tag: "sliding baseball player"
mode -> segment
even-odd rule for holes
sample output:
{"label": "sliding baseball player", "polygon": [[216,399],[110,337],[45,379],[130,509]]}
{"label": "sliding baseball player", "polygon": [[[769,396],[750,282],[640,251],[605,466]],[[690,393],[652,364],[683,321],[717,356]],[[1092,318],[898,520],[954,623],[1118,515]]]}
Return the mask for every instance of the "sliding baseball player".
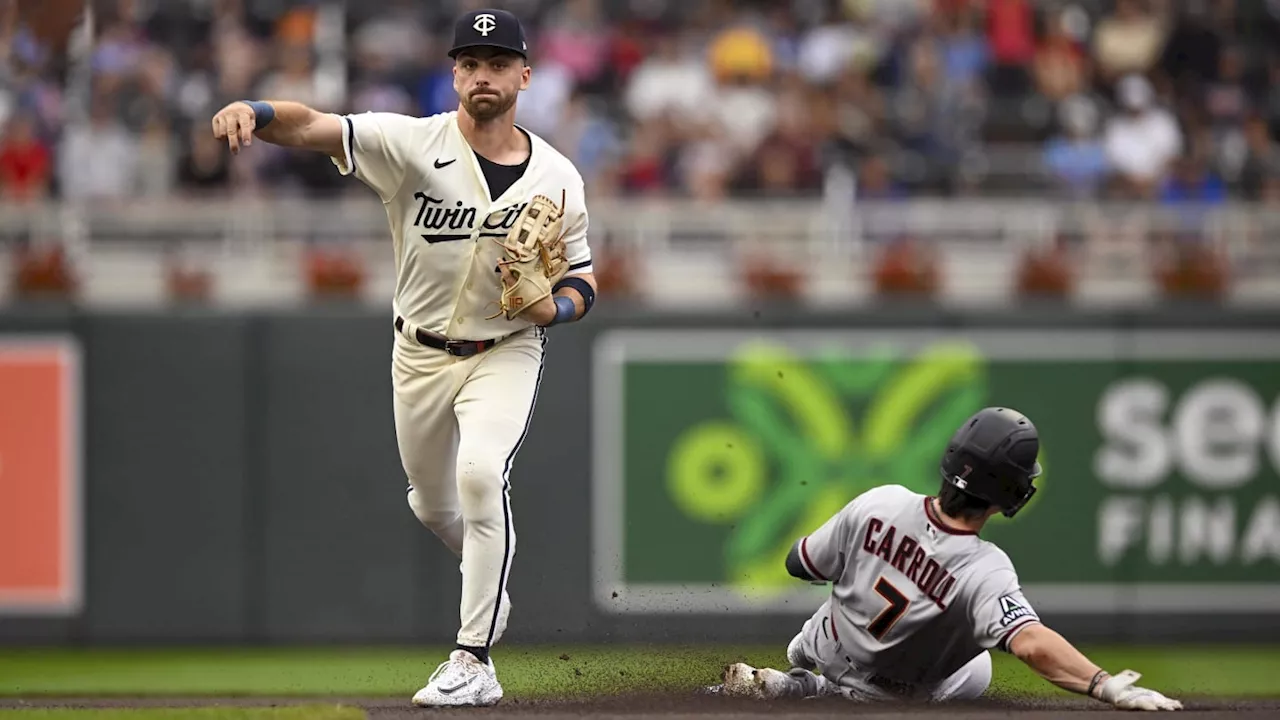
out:
{"label": "sliding baseball player", "polygon": [[737,663],[726,667],[722,684],[710,689],[713,693],[760,698],[839,696],[862,701],[904,700],[934,702],[976,699],[984,694],[992,680],[992,647],[1012,653],[1052,684],[1126,710],[1180,710],[1181,702],[1134,684],[1141,675],[1129,670],[1110,676],[1042,622],[1023,593],[1011,561],[1001,549],[977,536],[987,520],[999,512],[1011,518],[1032,498],[1040,471],[1038,430],[1025,415],[1007,408],[991,407],[972,415],[955,433],[941,459],[941,489],[935,498],[893,484],[862,493],[815,531],[796,542],[785,563],[791,575],[812,582],[831,582],[832,593],[786,648],[790,672]]}

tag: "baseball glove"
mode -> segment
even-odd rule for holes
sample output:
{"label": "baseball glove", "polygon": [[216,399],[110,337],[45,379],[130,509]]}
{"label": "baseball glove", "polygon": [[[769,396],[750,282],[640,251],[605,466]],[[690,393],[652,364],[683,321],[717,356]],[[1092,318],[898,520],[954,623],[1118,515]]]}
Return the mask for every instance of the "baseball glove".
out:
{"label": "baseball glove", "polygon": [[544,195],[535,195],[519,215],[506,237],[493,239],[505,250],[499,262],[499,270],[502,274],[499,311],[486,319],[492,319],[504,314],[508,320],[513,320],[529,307],[552,294],[552,287],[567,273],[568,263],[562,234],[564,211],[564,193],[560,205]]}

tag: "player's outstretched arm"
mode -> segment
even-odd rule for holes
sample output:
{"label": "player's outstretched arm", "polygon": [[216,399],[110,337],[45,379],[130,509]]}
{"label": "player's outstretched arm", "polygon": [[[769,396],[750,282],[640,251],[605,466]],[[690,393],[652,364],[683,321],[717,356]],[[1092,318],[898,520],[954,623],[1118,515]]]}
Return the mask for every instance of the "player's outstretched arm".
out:
{"label": "player's outstretched arm", "polygon": [[282,146],[323,152],[332,157],[343,157],[342,131],[342,120],[334,115],[320,112],[300,103],[287,101],[236,101],[224,107],[212,119],[212,128],[215,138],[226,140],[232,153],[237,155],[241,147],[251,145],[254,135],[269,143]]}
{"label": "player's outstretched arm", "polygon": [[1039,623],[1033,623],[1017,633],[1009,643],[1009,650],[1046,680],[1068,691],[1086,695],[1125,710],[1182,710],[1182,704],[1157,692],[1133,685],[1140,675],[1130,669],[1112,676],[1091,661],[1058,633]]}

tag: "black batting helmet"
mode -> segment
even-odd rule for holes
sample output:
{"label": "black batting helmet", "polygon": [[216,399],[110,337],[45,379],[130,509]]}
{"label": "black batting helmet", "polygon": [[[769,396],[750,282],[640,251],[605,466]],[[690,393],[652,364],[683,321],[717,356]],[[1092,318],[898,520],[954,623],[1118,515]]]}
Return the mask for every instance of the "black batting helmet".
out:
{"label": "black batting helmet", "polygon": [[961,491],[1000,508],[1005,516],[1012,517],[1029,501],[1036,491],[1033,481],[1042,473],[1038,462],[1039,442],[1037,429],[1027,417],[1018,411],[1001,407],[989,407],[981,410],[965,421],[952,437],[941,460],[940,471],[944,481]]}

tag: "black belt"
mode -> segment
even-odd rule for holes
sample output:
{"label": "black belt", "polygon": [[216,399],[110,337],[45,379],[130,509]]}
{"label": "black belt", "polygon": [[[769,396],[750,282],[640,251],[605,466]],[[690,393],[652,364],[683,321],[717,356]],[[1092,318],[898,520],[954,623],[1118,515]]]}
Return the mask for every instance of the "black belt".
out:
{"label": "black belt", "polygon": [[[471,356],[490,348],[497,343],[498,339],[492,339],[473,341],[451,340],[418,327],[415,332],[416,339],[423,345],[444,351],[449,354],[459,357]],[[395,328],[398,332],[402,332],[404,324],[403,317],[397,316],[395,322]]]}

